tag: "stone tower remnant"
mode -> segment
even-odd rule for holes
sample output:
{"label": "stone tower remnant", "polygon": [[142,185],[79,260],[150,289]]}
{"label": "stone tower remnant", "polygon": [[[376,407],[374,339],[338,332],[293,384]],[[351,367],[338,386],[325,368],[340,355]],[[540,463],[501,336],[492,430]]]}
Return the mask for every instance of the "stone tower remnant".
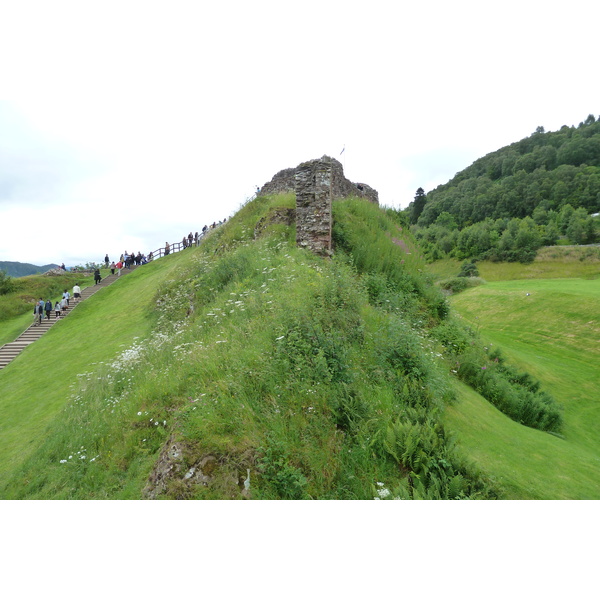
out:
{"label": "stone tower remnant", "polygon": [[344,176],[342,164],[335,159],[325,155],[319,159],[304,162],[297,167],[282,170],[260,189],[260,195],[294,192],[296,196],[296,215],[297,245],[311,250],[316,253],[330,257],[332,250],[332,200],[354,196],[364,198],[372,203],[379,204],[378,191],[363,183],[352,183]]}
{"label": "stone tower remnant", "polygon": [[296,242],[299,247],[307,248],[318,254],[327,256],[331,254],[332,240],[332,163],[325,158],[311,161],[301,164],[295,171],[296,213]]}

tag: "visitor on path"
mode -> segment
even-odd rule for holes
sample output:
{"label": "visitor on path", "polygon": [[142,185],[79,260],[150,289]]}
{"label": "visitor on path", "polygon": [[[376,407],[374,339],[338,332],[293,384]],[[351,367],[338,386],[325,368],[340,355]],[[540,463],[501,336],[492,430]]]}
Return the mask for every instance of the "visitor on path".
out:
{"label": "visitor on path", "polygon": [[116,266],[113,260],[110,265],[111,275],[114,275],[115,273]]}
{"label": "visitor on path", "polygon": [[34,315],[34,326],[42,325],[41,324],[43,315],[44,305],[42,298],[40,298],[40,300],[35,304],[33,313]]}
{"label": "visitor on path", "polygon": [[80,301],[81,297],[81,289],[78,283],[77,282],[73,288],[73,294],[75,302],[77,303]]}
{"label": "visitor on path", "polygon": [[183,249],[187,248],[187,239],[185,235],[182,240]]}
{"label": "visitor on path", "polygon": [[65,311],[65,317],[68,304],[68,300],[63,297],[63,298],[61,301],[61,310],[64,311]]}
{"label": "visitor on path", "polygon": [[52,302],[49,300],[47,300],[45,304],[45,308],[46,318],[48,320],[50,320],[53,307]]}
{"label": "visitor on path", "polygon": [[109,259],[108,254],[106,254],[105,257],[104,261],[105,263],[105,268],[108,268],[110,260]]}
{"label": "visitor on path", "polygon": [[65,301],[67,306],[69,305],[70,295],[70,294],[67,289],[65,289],[62,296]]}
{"label": "visitor on path", "polygon": [[116,268],[118,269],[118,276],[122,275],[121,274],[121,270],[123,267],[123,262],[121,260],[116,264]]}
{"label": "visitor on path", "polygon": [[148,256],[148,262],[152,261],[153,259],[153,252],[151,251]]}
{"label": "visitor on path", "polygon": [[193,241],[194,237],[191,231],[188,235],[188,246],[190,246],[191,248]]}
{"label": "visitor on path", "polygon": [[195,246],[198,246],[199,242],[199,233],[197,232],[195,232],[194,238]]}
{"label": "visitor on path", "polygon": [[55,316],[57,320],[60,319],[61,315],[62,306],[60,301],[57,301],[55,304]]}
{"label": "visitor on path", "polygon": [[94,275],[95,285],[98,285],[101,281],[101,277],[99,268],[94,271]]}
{"label": "visitor on path", "polygon": [[138,265],[138,266],[142,264],[142,255],[140,251],[138,251],[138,253],[136,257],[136,265]]}
{"label": "visitor on path", "polygon": [[202,234],[204,235],[208,229],[208,227],[206,224],[202,229]]}
{"label": "visitor on path", "polygon": [[170,246],[168,242],[166,242],[165,245],[165,256],[170,254]]}

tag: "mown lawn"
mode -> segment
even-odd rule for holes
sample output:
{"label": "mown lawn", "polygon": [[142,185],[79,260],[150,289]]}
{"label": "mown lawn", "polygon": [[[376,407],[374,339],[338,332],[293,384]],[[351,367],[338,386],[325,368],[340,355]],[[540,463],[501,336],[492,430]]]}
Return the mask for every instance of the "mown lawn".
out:
{"label": "mown lawn", "polygon": [[565,421],[564,439],[537,432],[510,421],[468,388],[461,388],[460,401],[446,412],[447,423],[458,431],[461,444],[484,469],[494,475],[506,486],[510,496],[528,498],[600,498],[600,369],[600,323],[597,316],[600,305],[600,280],[554,279],[497,282],[469,290],[452,298],[453,306],[481,335],[487,342],[500,346],[509,359],[538,378],[545,389],[563,404]]}

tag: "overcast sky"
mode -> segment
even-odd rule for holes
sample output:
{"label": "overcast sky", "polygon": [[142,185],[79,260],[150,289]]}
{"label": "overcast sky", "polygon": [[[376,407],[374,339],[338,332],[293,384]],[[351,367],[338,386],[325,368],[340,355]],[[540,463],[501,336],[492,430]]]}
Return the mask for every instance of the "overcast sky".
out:
{"label": "overcast sky", "polygon": [[328,1],[131,2],[5,2],[0,9],[0,84],[2,91],[0,105],[0,260],[74,265],[118,255],[125,250],[147,252],[233,214],[246,199],[278,171],[326,154],[340,159],[350,180],[365,182],[379,191],[382,205],[407,207],[419,185],[428,191],[445,182],[476,159],[531,134],[539,124],[552,131],[600,113],[597,45],[599,5],[587,2],[552,3],[535,1],[476,2]]}

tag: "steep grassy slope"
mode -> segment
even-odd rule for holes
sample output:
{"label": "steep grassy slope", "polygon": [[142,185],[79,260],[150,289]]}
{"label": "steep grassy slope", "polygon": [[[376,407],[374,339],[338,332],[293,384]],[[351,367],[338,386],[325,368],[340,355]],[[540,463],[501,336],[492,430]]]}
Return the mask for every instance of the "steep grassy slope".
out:
{"label": "steep grassy slope", "polygon": [[[367,254],[338,252],[336,260],[325,261],[294,247],[294,228],[276,223],[291,198],[254,200],[200,247],[138,270],[93,303],[13,363],[0,377],[0,392],[3,399],[2,497],[35,498],[232,498],[247,495],[254,498],[495,497],[497,492],[458,452],[439,421],[439,413],[452,396],[445,369],[424,334],[424,324],[438,323],[446,305],[439,293],[401,263],[407,258],[395,224],[376,207],[358,201],[337,205],[338,222],[347,224],[337,235],[350,249],[357,234],[351,223],[361,215],[363,230],[373,230],[388,282],[385,304],[371,305],[368,290],[352,263],[368,264]],[[75,347],[71,358],[56,372],[57,354],[67,341]],[[255,225],[260,224],[261,238],[255,241]],[[365,283],[382,283],[384,274]]]}
{"label": "steep grassy slope", "polygon": [[452,299],[452,304],[490,342],[503,348],[512,359],[544,382],[545,386],[564,406],[564,439],[542,436],[507,419],[470,391],[463,389],[458,403],[447,411],[446,422],[459,432],[461,444],[485,471],[494,475],[515,497],[554,498],[598,498],[600,494],[600,434],[597,426],[600,419],[600,386],[598,376],[600,361],[598,310],[600,303],[600,280],[561,279],[497,282],[459,294]]}
{"label": "steep grassy slope", "polygon": [[[93,298],[0,373],[0,497],[9,498],[494,498],[506,492],[466,457],[439,417],[456,401],[457,377],[472,381],[513,417],[537,427],[561,429],[551,397],[539,395],[532,379],[500,367],[476,337],[455,322],[441,293],[422,274],[424,266],[397,215],[357,199],[334,203],[336,255],[326,261],[295,247],[294,228],[286,222],[294,197],[256,198],[201,245],[143,267]],[[560,439],[505,420],[534,439]]]}

